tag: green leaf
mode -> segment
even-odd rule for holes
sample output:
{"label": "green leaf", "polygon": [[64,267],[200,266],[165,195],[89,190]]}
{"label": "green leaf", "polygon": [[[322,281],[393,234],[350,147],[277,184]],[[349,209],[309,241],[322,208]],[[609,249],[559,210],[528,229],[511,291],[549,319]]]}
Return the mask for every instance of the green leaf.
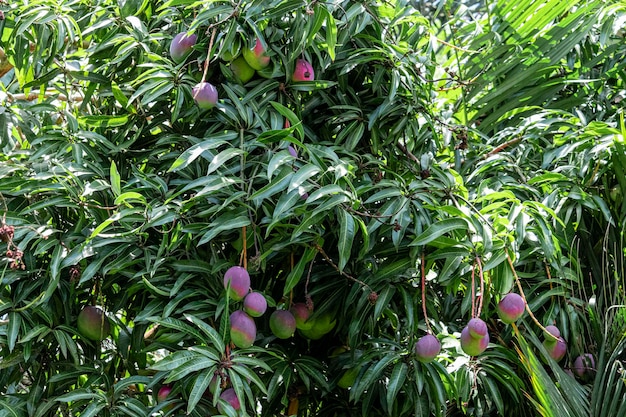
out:
{"label": "green leaf", "polygon": [[91,392],[85,389],[78,389],[55,398],[56,401],[61,402],[69,403],[78,401],[83,400],[88,400],[92,401],[97,404],[102,401],[106,402],[106,399],[102,393],[98,392]]}
{"label": "green leaf", "polygon": [[282,115],[288,119],[291,125],[291,129],[295,129],[300,139],[304,139],[305,137],[304,130],[301,122],[297,116],[293,111],[281,104],[273,101],[269,103]]}
{"label": "green leaf", "polygon": [[373,387],[375,382],[383,377],[383,373],[386,367],[399,359],[396,353],[388,353],[376,362],[369,365],[367,369],[360,378],[358,376],[350,391],[350,401],[358,401],[365,392]]}
{"label": "green leaf", "polygon": [[121,192],[121,180],[115,161],[111,161],[110,170],[110,181],[112,190],[115,196],[120,196]]}
{"label": "green leaf", "polygon": [[200,372],[194,381],[193,387],[189,396],[187,406],[187,413],[191,414],[194,409],[201,399],[204,394],[207,390],[212,379],[215,375],[215,371],[218,367],[216,366],[208,369],[206,371]]}
{"label": "green leaf", "polygon": [[353,216],[340,208],[336,210],[338,215],[339,225],[339,237],[337,245],[338,245],[339,260],[338,265],[340,271],[343,271],[351,255],[352,246],[356,235],[355,224]]}
{"label": "green leaf", "polygon": [[309,247],[308,246],[292,270],[290,271],[285,280],[285,285],[283,291],[283,295],[288,295],[291,291],[298,283],[303,277],[305,267],[308,263],[312,261],[317,251],[315,248]]}
{"label": "green leaf", "polygon": [[211,326],[207,324],[194,315],[189,314],[185,314],[185,318],[191,322],[199,328],[209,339],[217,351],[222,352],[225,350],[224,343],[219,333]]}
{"label": "green leaf", "polygon": [[387,385],[387,393],[386,397],[388,410],[388,414],[392,414],[392,410],[395,403],[398,392],[402,389],[406,379],[408,371],[408,365],[404,362],[400,362],[395,365],[393,370],[389,378]]}
{"label": "green leaf", "polygon": [[238,137],[238,132],[227,131],[214,136],[210,139],[203,141],[192,146],[183,152],[174,162],[169,168],[168,172],[175,172],[185,168],[199,157],[206,152],[207,159],[212,159],[213,155],[207,151],[209,151],[227,143],[231,140]]}
{"label": "green leaf", "polygon": [[19,335],[19,331],[21,326],[22,320],[21,314],[19,312],[11,311],[8,316],[7,342],[9,348],[9,352],[12,352],[14,348]]}
{"label": "green leaf", "polygon": [[320,172],[320,168],[318,166],[311,164],[307,164],[301,168],[294,174],[288,187],[287,192],[290,192],[294,190],[299,189],[305,181],[312,177]]}
{"label": "green leaf", "polygon": [[212,158],[207,171],[207,174],[209,174],[220,168],[224,163],[235,157],[243,154],[243,150],[234,148],[230,148],[222,151],[216,155]]}
{"label": "green leaf", "polygon": [[251,224],[250,220],[247,216],[241,215],[237,215],[237,212],[232,212],[224,213],[208,226],[208,230],[203,234],[198,243],[199,246],[212,240],[221,233],[227,231],[231,232],[240,228],[248,226]]}
{"label": "green leaf", "polygon": [[466,231],[468,227],[467,221],[460,219],[445,219],[432,224],[421,234],[410,243],[409,246],[418,246],[425,245],[431,242],[441,236],[452,231]]}
{"label": "green leaf", "polygon": [[189,351],[177,351],[164,358],[150,367],[150,369],[158,371],[170,371],[178,368],[195,359],[199,358],[200,355],[197,353]]}
{"label": "green leaf", "polygon": [[129,121],[129,115],[116,116],[112,116],[98,115],[96,116],[82,116],[78,118],[79,124],[84,127],[88,129],[99,128],[109,128],[114,127],[125,126]]}
{"label": "green leaf", "polygon": [[98,416],[101,410],[105,408],[108,404],[104,401],[101,401],[97,402],[93,402],[88,405],[81,413],[81,416],[86,417],[91,417]]}
{"label": "green leaf", "polygon": [[114,201],[114,205],[119,205],[123,204],[129,207],[133,207],[129,202],[137,201],[145,205],[147,202],[145,197],[141,194],[137,192],[131,192],[125,192],[118,195]]}

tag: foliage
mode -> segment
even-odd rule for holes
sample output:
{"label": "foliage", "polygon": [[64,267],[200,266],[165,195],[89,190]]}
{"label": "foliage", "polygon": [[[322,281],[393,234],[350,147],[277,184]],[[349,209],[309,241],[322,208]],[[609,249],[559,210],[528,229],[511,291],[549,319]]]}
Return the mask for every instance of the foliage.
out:
{"label": "foliage", "polygon": [[[553,416],[620,412],[626,391],[614,387],[611,407],[603,409],[605,388],[616,386],[623,356],[623,311],[622,237],[626,199],[623,113],[614,106],[624,98],[624,5],[595,1],[495,2],[488,6],[442,2],[441,8],[421,13],[407,2],[196,1],[192,0],[42,1],[2,4],[1,40],[8,67],[0,54],[2,82],[0,121],[0,237],[6,249],[0,288],[0,415],[126,416],[215,414],[220,404],[225,415],[462,415]],[[229,316],[242,302],[228,298],[222,275],[232,265],[243,265],[250,273],[253,289],[264,293],[271,311],[303,301],[313,306],[313,319],[335,323],[319,340],[299,331],[289,340],[273,337],[266,314],[255,320],[258,331],[254,346],[241,350],[230,343]],[[272,63],[243,85],[234,75],[229,62],[258,37]],[[79,334],[75,320],[84,305],[102,305],[112,323],[112,336],[99,343]],[[478,316],[487,321],[492,342],[485,353],[471,358],[460,349],[459,336],[468,319]],[[511,291],[524,292],[530,312],[514,328],[499,321],[495,312],[499,298]],[[557,324],[570,348],[564,363],[556,364],[541,347],[542,325]],[[579,353],[588,351],[598,356],[597,386],[569,377],[564,371]],[[437,334],[444,347],[435,362],[420,363],[412,347],[427,331]],[[169,43],[177,33],[188,31],[199,36],[189,57],[177,64],[170,58]],[[193,87],[203,80],[218,87],[218,107],[204,111],[195,104]],[[315,81],[293,82],[295,59],[306,59],[315,68]],[[225,404],[219,393],[232,386],[243,407],[239,413]],[[157,390],[166,383],[174,388],[166,401],[157,401]]]}

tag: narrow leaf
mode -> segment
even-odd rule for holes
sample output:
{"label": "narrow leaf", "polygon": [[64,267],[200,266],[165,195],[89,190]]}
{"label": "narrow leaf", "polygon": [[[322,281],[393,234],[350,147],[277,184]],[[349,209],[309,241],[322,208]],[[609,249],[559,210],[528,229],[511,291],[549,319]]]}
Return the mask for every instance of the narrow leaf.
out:
{"label": "narrow leaf", "polygon": [[421,234],[408,245],[411,246],[415,246],[428,244],[430,242],[447,233],[455,230],[464,231],[468,229],[468,225],[466,221],[461,219],[445,219],[431,225]]}
{"label": "narrow leaf", "polygon": [[113,192],[116,197],[120,195],[121,193],[121,180],[120,175],[117,169],[117,167],[114,161],[111,161],[110,172],[110,179],[111,187]]}
{"label": "narrow leaf", "polygon": [[353,216],[339,207],[337,210],[339,223],[339,236],[338,245],[339,259],[338,266],[340,271],[342,272],[350,257],[355,235],[355,224]]}

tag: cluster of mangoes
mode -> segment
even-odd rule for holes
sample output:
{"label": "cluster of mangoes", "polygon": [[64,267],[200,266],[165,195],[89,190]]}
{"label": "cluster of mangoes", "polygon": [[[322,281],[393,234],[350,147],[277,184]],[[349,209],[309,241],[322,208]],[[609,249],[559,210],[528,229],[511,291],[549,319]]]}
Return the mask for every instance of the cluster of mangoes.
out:
{"label": "cluster of mangoes", "polygon": [[247,348],[253,345],[257,331],[256,324],[254,320],[255,317],[261,317],[267,309],[267,301],[264,295],[259,292],[251,291],[251,284],[249,274],[245,268],[240,266],[233,266],[228,269],[224,275],[223,283],[230,299],[237,301],[243,301],[242,308],[234,311],[230,316],[230,338],[232,343],[236,346],[242,348]]}
{"label": "cluster of mangoes", "polygon": [[[251,290],[250,277],[245,268],[238,266],[233,266],[227,270],[224,276],[224,286],[228,293],[229,298],[236,301],[243,301],[242,308],[234,311],[230,316],[230,340],[236,347],[245,348],[252,346],[256,337],[257,330],[254,318],[261,317],[267,309],[267,301],[263,294]],[[336,321],[331,313],[325,312],[314,317],[313,309],[305,303],[294,303],[288,308],[278,308],[269,316],[269,326],[273,335],[280,339],[287,339],[293,336],[297,328],[304,337],[314,340],[321,338],[335,327]]]}
{"label": "cluster of mangoes", "polygon": [[[257,74],[271,75],[263,71],[271,64],[271,58],[262,40],[257,37],[254,41],[243,47],[241,53],[237,50],[227,50],[222,55],[222,59],[229,62],[228,67],[235,80],[244,84],[251,80]],[[179,32],[170,43],[170,57],[175,63],[180,64],[191,54],[197,41],[197,35],[186,32]],[[215,85],[203,80],[194,86],[192,91],[194,99],[198,106],[203,109],[210,109],[216,106],[219,96]],[[315,77],[314,69],[308,61],[300,58],[296,60],[293,73],[291,75],[291,82],[313,81]]]}
{"label": "cluster of mangoes", "polygon": [[[483,320],[478,317],[473,317],[468,322],[461,332],[460,341],[461,349],[467,354],[471,356],[475,356],[479,355],[485,351],[489,343],[489,334],[487,325]],[[525,301],[519,294],[513,293],[509,293],[500,300],[497,307],[497,313],[502,322],[509,324],[513,323],[519,319],[523,314],[525,310]],[[419,361],[427,363],[435,359],[440,352],[441,348],[441,344],[436,336],[429,333],[418,340],[414,346],[414,350],[416,357]]]}

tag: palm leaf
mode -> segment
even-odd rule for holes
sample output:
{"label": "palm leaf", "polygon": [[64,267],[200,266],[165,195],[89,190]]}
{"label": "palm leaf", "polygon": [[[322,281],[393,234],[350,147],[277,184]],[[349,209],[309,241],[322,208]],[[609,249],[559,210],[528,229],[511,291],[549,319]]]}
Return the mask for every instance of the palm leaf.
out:
{"label": "palm leaf", "polygon": [[588,417],[590,408],[587,390],[572,377],[564,372],[562,368],[549,356],[534,333],[528,331],[527,336],[540,353],[542,358],[552,372],[553,376],[550,375],[523,335],[515,327],[515,335],[519,344],[517,348],[520,361],[530,380],[533,390],[534,398],[529,392],[527,395],[536,409],[538,414],[545,417]]}

